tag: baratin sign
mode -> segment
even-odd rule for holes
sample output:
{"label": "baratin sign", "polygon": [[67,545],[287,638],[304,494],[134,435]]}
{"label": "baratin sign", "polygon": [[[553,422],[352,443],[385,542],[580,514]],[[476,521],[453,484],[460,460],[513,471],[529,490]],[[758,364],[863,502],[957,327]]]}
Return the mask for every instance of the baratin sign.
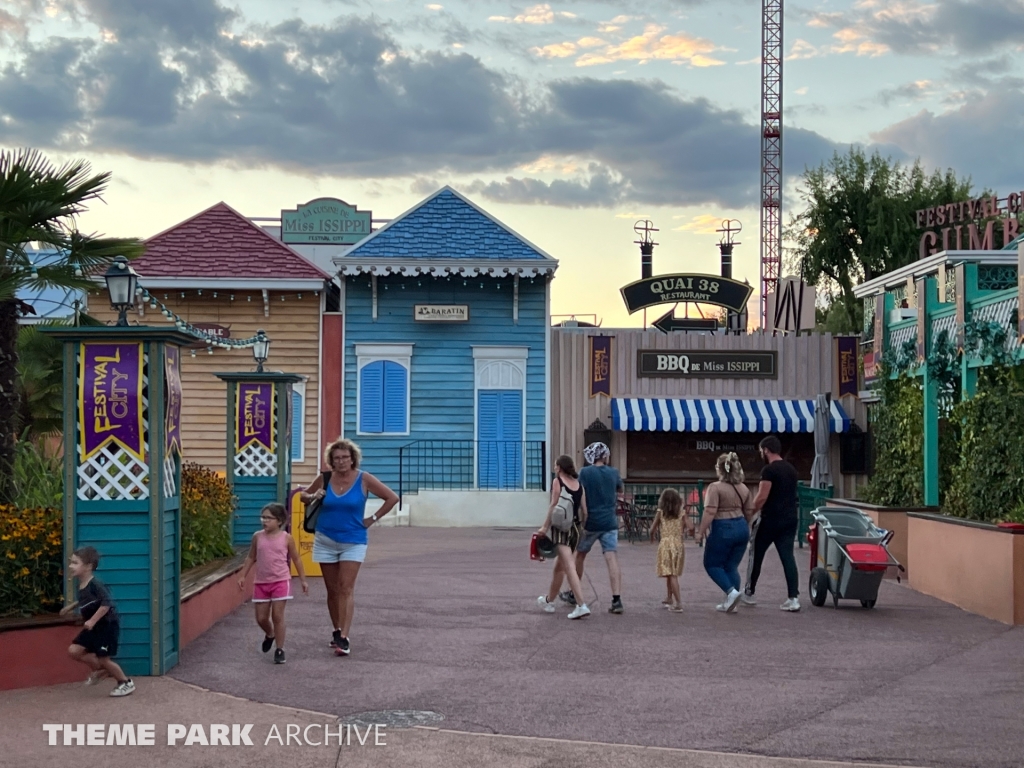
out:
{"label": "baratin sign", "polygon": [[240,453],[254,443],[271,453],[275,450],[273,436],[272,407],[274,384],[269,382],[256,383],[244,382],[238,384],[236,407],[236,453]]}
{"label": "baratin sign", "polygon": [[693,351],[681,352],[666,350],[639,350],[637,360],[637,377],[694,378],[777,378],[777,351],[760,352],[716,351]]}
{"label": "baratin sign", "polygon": [[620,290],[629,313],[660,304],[686,302],[709,304],[724,307],[738,313],[744,310],[753,290],[752,286],[742,282],[714,275],[702,274],[669,274],[644,279],[624,286]]}
{"label": "baratin sign", "polygon": [[467,322],[469,318],[469,305],[414,305],[414,320],[418,322]]}
{"label": "baratin sign", "polygon": [[361,211],[339,199],[320,198],[299,206],[294,210],[281,210],[281,238],[283,243],[294,244],[354,245],[371,233],[372,215],[371,211]]}
{"label": "baratin sign", "polygon": [[[1020,233],[1019,214],[1024,212],[1024,191],[1009,194],[1005,199],[995,195],[921,209],[916,212],[916,224],[918,229],[937,230],[923,232],[919,242],[919,258],[946,250],[998,250],[1013,241]],[[997,221],[1000,225],[1001,238],[997,238],[996,229]]]}
{"label": "baratin sign", "polygon": [[113,444],[144,461],[145,451],[142,396],[143,392],[143,346],[138,342],[106,343],[83,342],[81,346],[81,360],[82,374],[79,378],[79,418],[81,441],[81,462],[85,461],[107,446]]}
{"label": "baratin sign", "polygon": [[165,404],[166,414],[165,421],[166,449],[168,456],[175,452],[181,455],[181,436],[180,432],[181,416],[182,390],[180,371],[180,351],[178,347],[166,346],[165,351],[165,369],[166,389]]}

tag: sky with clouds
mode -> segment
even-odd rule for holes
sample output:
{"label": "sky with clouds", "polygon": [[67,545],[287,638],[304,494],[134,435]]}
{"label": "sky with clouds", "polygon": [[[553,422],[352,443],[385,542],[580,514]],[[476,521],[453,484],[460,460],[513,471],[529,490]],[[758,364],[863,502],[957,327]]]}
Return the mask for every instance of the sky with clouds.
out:
{"label": "sky with clouds", "polygon": [[[633,221],[650,217],[659,229],[655,271],[718,271],[715,227],[726,217],[743,222],[734,273],[757,284],[761,3],[751,0],[648,0],[642,4],[594,0],[524,3],[483,0],[291,0],[0,0],[0,146],[39,146],[57,159],[83,157],[115,176],[105,202],[83,218],[83,229],[147,237],[221,200],[250,216],[269,216],[318,196],[336,196],[384,218],[397,215],[445,183],[453,185],[562,262],[553,289],[554,313],[596,314],[608,325],[636,325],[623,308],[617,287],[640,277]],[[802,170],[855,143],[932,168],[949,168],[1003,194],[1024,188],[1024,0],[809,0],[786,3],[784,68],[786,210],[798,209],[796,187]]]}

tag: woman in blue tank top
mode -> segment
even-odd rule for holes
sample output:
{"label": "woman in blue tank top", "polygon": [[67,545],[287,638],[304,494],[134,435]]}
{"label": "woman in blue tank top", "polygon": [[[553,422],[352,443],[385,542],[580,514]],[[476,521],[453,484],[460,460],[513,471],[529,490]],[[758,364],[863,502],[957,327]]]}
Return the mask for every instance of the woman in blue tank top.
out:
{"label": "woman in blue tank top", "polygon": [[[323,499],[317,521],[312,554],[314,562],[320,564],[327,593],[328,606],[333,628],[331,646],[337,655],[349,655],[351,648],[349,636],[354,610],[354,586],[359,569],[366,556],[368,540],[367,529],[391,510],[398,501],[397,495],[377,478],[359,469],[361,454],[357,445],[350,440],[338,439],[327,447],[324,457],[331,470],[320,475],[301,494],[302,503],[308,504],[317,499]],[[370,517],[365,517],[365,506],[370,492],[382,499],[383,505]]]}

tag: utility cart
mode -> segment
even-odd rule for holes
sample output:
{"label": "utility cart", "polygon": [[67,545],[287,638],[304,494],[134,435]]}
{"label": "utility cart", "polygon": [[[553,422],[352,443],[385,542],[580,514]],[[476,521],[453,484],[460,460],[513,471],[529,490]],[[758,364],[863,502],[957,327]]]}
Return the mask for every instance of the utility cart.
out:
{"label": "utility cart", "polygon": [[822,607],[830,593],[835,607],[841,599],[859,600],[864,609],[875,607],[879,587],[888,568],[906,569],[888,552],[887,545],[895,534],[877,527],[872,519],[858,509],[840,507],[819,507],[811,512],[813,522],[808,537],[811,560],[809,591],[812,605]]}

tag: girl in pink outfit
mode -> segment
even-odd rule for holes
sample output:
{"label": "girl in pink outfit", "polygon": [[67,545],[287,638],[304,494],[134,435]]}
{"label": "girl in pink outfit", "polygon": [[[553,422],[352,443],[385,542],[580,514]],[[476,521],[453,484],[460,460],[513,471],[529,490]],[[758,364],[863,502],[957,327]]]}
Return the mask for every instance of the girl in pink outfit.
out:
{"label": "girl in pink outfit", "polygon": [[263,530],[255,533],[238,582],[240,590],[244,589],[245,580],[252,566],[256,565],[256,571],[253,600],[257,622],[266,635],[261,647],[264,654],[276,643],[274,662],[281,665],[286,662],[284,646],[286,629],[284,618],[284,611],[287,600],[291,599],[291,576],[289,562],[294,563],[302,586],[303,594],[309,594],[303,567],[294,539],[284,528],[286,517],[285,507],[278,503],[270,503],[262,509],[260,518]]}

